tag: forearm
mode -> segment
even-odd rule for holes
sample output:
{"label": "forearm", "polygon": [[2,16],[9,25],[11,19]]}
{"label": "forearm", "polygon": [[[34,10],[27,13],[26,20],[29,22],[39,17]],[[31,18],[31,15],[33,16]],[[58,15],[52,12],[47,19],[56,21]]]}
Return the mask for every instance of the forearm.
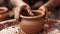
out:
{"label": "forearm", "polygon": [[48,2],[43,5],[44,6],[48,9],[52,9],[58,6],[59,4],[59,2],[60,0],[49,0]]}
{"label": "forearm", "polygon": [[20,6],[20,4],[24,1],[22,0],[10,0],[10,2],[11,2],[13,6],[18,7],[16,6]]}

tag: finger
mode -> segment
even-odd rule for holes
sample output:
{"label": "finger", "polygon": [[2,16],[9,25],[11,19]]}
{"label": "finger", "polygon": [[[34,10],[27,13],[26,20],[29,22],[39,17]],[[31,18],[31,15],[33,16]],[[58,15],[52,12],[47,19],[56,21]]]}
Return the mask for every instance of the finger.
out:
{"label": "finger", "polygon": [[42,6],[41,5],[40,10],[44,12],[48,11],[48,9],[46,7]]}
{"label": "finger", "polygon": [[21,9],[21,7],[16,7],[14,10],[14,12],[15,16],[14,16],[17,21],[19,20],[20,13]]}
{"label": "finger", "polygon": [[29,15],[34,15],[32,12],[32,11],[30,7],[26,7],[27,10]]}

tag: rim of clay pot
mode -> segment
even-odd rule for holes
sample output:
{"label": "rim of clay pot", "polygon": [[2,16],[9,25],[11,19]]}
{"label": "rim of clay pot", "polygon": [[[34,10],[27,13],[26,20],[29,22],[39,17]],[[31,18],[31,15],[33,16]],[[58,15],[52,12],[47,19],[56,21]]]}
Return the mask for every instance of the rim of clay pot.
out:
{"label": "rim of clay pot", "polygon": [[[44,12],[40,11],[41,14],[36,16],[31,17],[33,16],[26,16],[20,15],[21,18],[25,18],[30,19],[42,17],[46,14]],[[32,10],[32,12],[38,12],[38,10]]]}
{"label": "rim of clay pot", "polygon": [[0,13],[4,13],[7,12],[8,9],[5,7],[0,7]]}

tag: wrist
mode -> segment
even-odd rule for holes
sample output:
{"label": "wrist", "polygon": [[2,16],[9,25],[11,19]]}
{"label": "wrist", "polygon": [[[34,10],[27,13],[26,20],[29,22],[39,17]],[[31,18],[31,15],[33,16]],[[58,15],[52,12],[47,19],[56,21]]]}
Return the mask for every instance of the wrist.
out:
{"label": "wrist", "polygon": [[24,2],[25,1],[21,0],[16,2],[17,7],[21,6]]}
{"label": "wrist", "polygon": [[22,0],[10,0],[11,4],[15,7],[19,6],[19,5],[25,1]]}

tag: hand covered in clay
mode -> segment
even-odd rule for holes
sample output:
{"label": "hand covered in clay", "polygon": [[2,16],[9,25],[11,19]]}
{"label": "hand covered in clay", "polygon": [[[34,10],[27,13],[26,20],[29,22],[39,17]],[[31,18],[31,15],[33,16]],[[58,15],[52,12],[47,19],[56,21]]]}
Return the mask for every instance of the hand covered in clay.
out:
{"label": "hand covered in clay", "polygon": [[13,10],[15,15],[14,16],[16,20],[18,20],[20,15],[21,10],[28,10],[24,12],[26,12],[30,15],[34,15],[33,14],[31,11],[31,10],[30,6],[23,1],[21,0],[11,0],[11,3],[16,6],[15,7]]}

